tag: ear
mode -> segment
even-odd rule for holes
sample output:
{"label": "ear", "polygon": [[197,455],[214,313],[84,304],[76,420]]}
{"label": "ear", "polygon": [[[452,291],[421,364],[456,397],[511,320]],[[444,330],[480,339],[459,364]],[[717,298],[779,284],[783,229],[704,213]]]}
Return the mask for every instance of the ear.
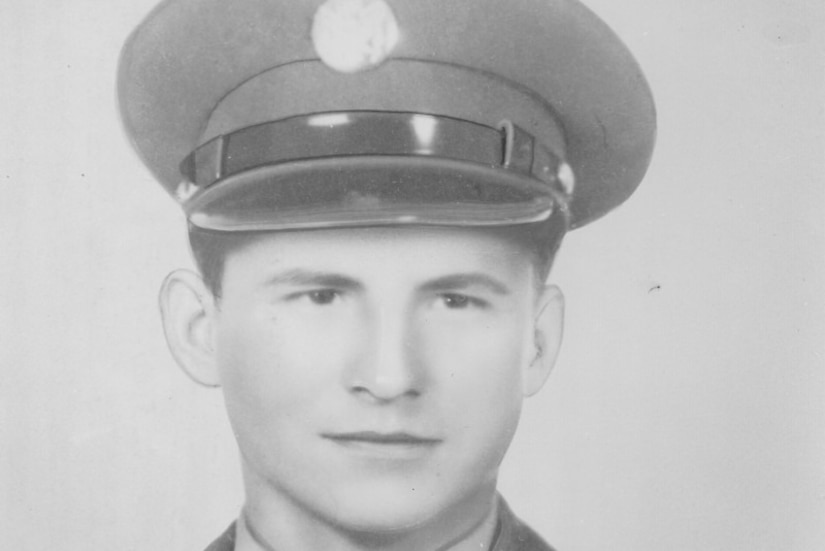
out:
{"label": "ear", "polygon": [[523,380],[523,392],[526,397],[534,395],[543,387],[555,364],[561,345],[563,330],[564,306],[564,297],[560,289],[553,285],[547,285],[542,290],[536,302],[536,312],[534,324],[534,337],[533,341],[534,353],[532,359],[525,369]]}
{"label": "ear", "polygon": [[216,310],[215,299],[199,275],[187,270],[177,270],[166,277],[160,291],[159,300],[165,337],[173,357],[186,374],[197,383],[210,387],[220,386],[213,344],[213,327]]}

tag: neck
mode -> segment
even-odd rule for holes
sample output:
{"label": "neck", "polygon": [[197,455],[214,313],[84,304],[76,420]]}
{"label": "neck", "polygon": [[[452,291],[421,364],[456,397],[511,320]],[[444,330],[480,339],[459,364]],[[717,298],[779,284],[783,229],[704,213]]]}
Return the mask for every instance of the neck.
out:
{"label": "neck", "polygon": [[424,549],[439,551],[477,551],[490,548],[497,526],[497,497],[494,486],[414,526],[398,530],[373,532],[361,529],[352,529],[323,518],[307,510],[265,484],[252,488],[247,479],[247,500],[237,526],[235,551],[304,551],[322,549],[332,549],[338,551],[417,551]]}

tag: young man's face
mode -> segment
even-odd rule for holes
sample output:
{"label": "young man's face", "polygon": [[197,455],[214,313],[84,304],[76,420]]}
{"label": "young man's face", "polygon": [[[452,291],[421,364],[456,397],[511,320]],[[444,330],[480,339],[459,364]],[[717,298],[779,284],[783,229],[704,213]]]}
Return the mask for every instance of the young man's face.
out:
{"label": "young man's face", "polygon": [[209,320],[216,369],[243,460],[249,498],[279,499],[338,526],[356,530],[385,531],[416,527],[457,510],[491,500],[498,468],[516,428],[523,397],[539,390],[552,362],[537,352],[537,346],[554,356],[560,330],[561,298],[556,289],[536,286],[532,257],[510,241],[480,230],[383,228],[292,232],[265,235],[227,257],[220,298]]}

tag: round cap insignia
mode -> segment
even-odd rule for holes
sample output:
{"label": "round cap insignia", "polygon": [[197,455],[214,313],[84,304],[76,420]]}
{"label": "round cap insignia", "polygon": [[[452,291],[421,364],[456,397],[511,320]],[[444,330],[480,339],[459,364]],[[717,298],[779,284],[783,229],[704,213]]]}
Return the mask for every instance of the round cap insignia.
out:
{"label": "round cap insignia", "polygon": [[391,9],[384,0],[328,0],[317,9],[312,26],[312,38],[316,52],[323,62],[331,68],[340,72],[352,73],[378,66],[387,58],[397,44],[399,37],[399,31],[396,19]]}

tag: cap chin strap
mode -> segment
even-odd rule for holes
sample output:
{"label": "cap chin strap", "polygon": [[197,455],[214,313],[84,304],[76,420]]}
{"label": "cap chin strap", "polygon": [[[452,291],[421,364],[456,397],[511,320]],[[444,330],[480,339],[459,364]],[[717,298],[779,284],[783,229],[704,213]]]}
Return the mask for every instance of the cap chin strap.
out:
{"label": "cap chin strap", "polygon": [[509,121],[503,121],[498,129],[451,117],[415,113],[376,111],[346,111],[297,116],[247,127],[216,138],[200,146],[181,163],[183,181],[178,190],[178,199],[182,202],[223,179],[257,168],[307,160],[372,156],[402,156],[440,158],[469,163],[524,176],[534,180],[537,194],[557,193],[568,197],[573,187],[559,177],[570,173],[569,167],[528,133]]}

